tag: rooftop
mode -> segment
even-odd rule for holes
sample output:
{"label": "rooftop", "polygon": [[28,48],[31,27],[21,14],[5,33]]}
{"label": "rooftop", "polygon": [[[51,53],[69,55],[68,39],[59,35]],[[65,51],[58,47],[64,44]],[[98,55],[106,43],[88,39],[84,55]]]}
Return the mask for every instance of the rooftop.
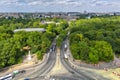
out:
{"label": "rooftop", "polygon": [[47,30],[43,28],[25,28],[23,29],[15,29],[14,32],[23,31],[29,32],[34,31],[43,32]]}

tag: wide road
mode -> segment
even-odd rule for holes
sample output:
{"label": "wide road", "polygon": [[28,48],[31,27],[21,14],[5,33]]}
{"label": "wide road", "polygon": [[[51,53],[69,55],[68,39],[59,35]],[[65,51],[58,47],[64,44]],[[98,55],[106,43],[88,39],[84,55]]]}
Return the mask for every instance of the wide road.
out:
{"label": "wide road", "polygon": [[[91,71],[84,70],[81,68],[79,68],[81,67],[77,65],[73,62],[75,61],[73,61],[69,58],[71,57],[69,52],[69,55],[66,50],[65,47],[65,45],[67,45],[67,49],[69,49],[68,43],[69,45],[67,38],[63,41],[61,48],[61,61],[64,66],[65,68],[66,66],[66,70],[67,68],[69,72],[73,73],[73,74],[78,76],[80,80],[110,80],[106,78],[101,75],[95,73]],[[65,59],[64,54],[68,54],[68,58],[69,59]]]}
{"label": "wide road", "polygon": [[62,63],[67,70],[74,75],[78,75],[76,76],[79,77],[79,80],[95,80],[93,78],[89,77],[84,74],[81,73],[72,66],[67,59],[64,58],[65,51],[64,50],[64,46],[65,42],[64,41],[61,47],[61,55],[60,53],[61,61]]}
{"label": "wide road", "polygon": [[30,74],[31,79],[36,80],[36,78],[40,77],[41,76],[46,76],[48,72],[49,74],[50,71],[54,66],[56,60],[56,56],[55,52],[51,52],[49,58],[44,66],[39,69],[37,70],[39,71],[37,71],[31,75]]}
{"label": "wide road", "polygon": [[50,50],[47,54],[47,58],[46,59],[43,63],[38,65],[38,66],[32,68],[34,69],[27,71],[25,72],[27,73],[21,73],[15,76],[14,79],[14,80],[18,80],[22,78],[30,78],[32,80],[36,80],[36,78],[44,76],[48,75],[46,74],[49,73],[52,68],[54,67],[56,60],[56,41],[54,40],[51,46]]}
{"label": "wide road", "polygon": [[[24,75],[23,73],[16,75],[14,79],[12,80],[18,80],[22,78],[29,78],[31,80],[45,80],[43,79],[48,80],[52,79],[55,80],[53,79],[62,80],[66,79],[69,80],[96,80],[96,78],[90,75],[88,75],[88,72],[83,71],[85,70],[80,70],[73,65],[71,65],[69,58],[68,60],[64,58],[64,54],[67,52],[64,50],[64,46],[66,43],[66,41],[64,41],[60,49],[60,60],[63,65],[69,72],[69,73],[68,73],[65,75],[50,75],[52,76],[48,75],[48,74],[54,66],[56,61],[56,41],[54,40],[51,46],[50,50],[47,54],[47,58],[46,59],[43,63],[38,65],[38,66],[32,68],[34,69],[27,71]],[[100,79],[104,80],[108,80],[106,79],[101,77],[101,79],[97,78],[97,80],[102,80]],[[69,76],[69,75],[70,72],[71,76]],[[90,72],[89,74],[91,74]]]}

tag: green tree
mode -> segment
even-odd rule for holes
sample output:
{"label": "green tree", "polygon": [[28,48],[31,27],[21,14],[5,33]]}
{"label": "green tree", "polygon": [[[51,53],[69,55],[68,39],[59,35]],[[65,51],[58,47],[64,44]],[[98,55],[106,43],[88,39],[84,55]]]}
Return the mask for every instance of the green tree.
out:
{"label": "green tree", "polygon": [[113,52],[112,47],[108,42],[104,41],[96,41],[94,47],[99,53],[98,52],[99,58],[99,60],[102,61],[106,61],[107,62],[114,59],[114,55]]}
{"label": "green tree", "polygon": [[89,52],[89,56],[87,62],[96,63],[100,62],[99,61],[99,54],[98,56],[99,53],[96,49],[91,47]]}
{"label": "green tree", "polygon": [[38,60],[42,60],[43,58],[43,53],[40,51],[38,51],[36,52]]}

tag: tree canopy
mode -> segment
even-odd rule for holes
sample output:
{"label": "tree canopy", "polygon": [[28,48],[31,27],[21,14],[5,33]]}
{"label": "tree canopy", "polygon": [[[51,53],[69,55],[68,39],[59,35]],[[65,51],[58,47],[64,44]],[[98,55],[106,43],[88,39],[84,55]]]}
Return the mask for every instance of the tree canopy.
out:
{"label": "tree canopy", "polygon": [[120,39],[119,40],[120,36],[120,24],[119,26],[120,22],[120,17],[118,16],[113,16],[115,17],[103,18],[98,18],[86,19],[82,19],[74,21],[71,21],[70,24],[70,32],[71,32],[69,37],[70,43],[70,45],[71,51],[75,59],[78,59],[83,60],[87,62],[98,63],[100,61],[104,61],[108,62],[114,59],[113,55],[114,53],[116,54],[120,54],[120,43],[119,45]]}
{"label": "tree canopy", "polygon": [[[45,19],[41,19],[25,18],[14,18],[12,17],[7,19],[5,18],[0,18],[0,68],[1,68],[15,64],[23,62],[22,61],[22,57],[28,54],[28,51],[26,49],[22,49],[27,46],[30,47],[31,52],[32,54],[36,54],[38,59],[42,59],[44,54],[48,51],[50,47],[52,42],[57,35],[61,34],[62,37],[61,31],[64,32],[63,28],[64,29],[68,28],[67,21],[66,21],[62,19]],[[45,28],[46,30],[46,32],[35,32],[37,31],[28,32],[22,31],[14,33],[13,30],[17,29],[21,29],[22,28]],[[49,21],[57,21],[53,23],[47,24],[42,22]],[[58,24],[57,26],[56,22],[60,24]]]}

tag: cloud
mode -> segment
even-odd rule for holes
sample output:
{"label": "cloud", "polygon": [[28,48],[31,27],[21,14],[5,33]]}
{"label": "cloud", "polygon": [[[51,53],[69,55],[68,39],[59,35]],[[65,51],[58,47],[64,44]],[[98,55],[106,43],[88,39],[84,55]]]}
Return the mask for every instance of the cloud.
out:
{"label": "cloud", "polygon": [[108,0],[92,0],[91,2],[91,6],[97,7],[97,6],[101,7],[100,6],[112,7],[115,6],[113,7],[118,6],[116,7],[120,6],[118,3],[120,2],[120,1],[116,1],[116,2]]}
{"label": "cloud", "polygon": [[28,10],[47,10],[45,11],[50,10],[54,10],[52,11],[56,10],[55,11],[59,10],[63,11],[61,10],[65,11],[68,10],[68,11],[72,10],[70,11],[77,10],[75,11],[86,10],[103,10],[101,9],[112,10],[110,9],[114,10],[118,10],[119,7],[120,9],[120,4],[119,6],[120,1],[118,0],[0,0],[0,7],[3,8],[3,7],[6,8],[5,10],[7,10],[7,8],[6,6],[10,7],[8,9],[12,10],[13,8],[15,9],[16,7],[16,10],[20,10],[18,9],[22,10],[22,9],[27,11]]}
{"label": "cloud", "polygon": [[39,5],[43,6],[41,5],[46,6],[59,5],[57,6],[61,5],[65,5],[68,6],[66,5],[78,6],[82,6],[84,4],[92,6],[107,6],[105,5],[110,6],[117,5],[118,7],[118,2],[119,1],[115,2],[108,0],[1,0],[0,3],[0,5],[19,5],[34,6],[41,6]]}
{"label": "cloud", "polygon": [[32,1],[27,4],[29,5],[33,5],[31,6],[36,5],[47,5],[45,6],[54,5],[76,5],[80,4],[80,2],[72,0],[34,0],[36,1]]}
{"label": "cloud", "polygon": [[25,4],[24,2],[20,2],[20,0],[1,0],[0,3],[1,6],[12,6],[16,5],[20,6],[21,4],[21,6]]}
{"label": "cloud", "polygon": [[97,2],[99,0],[92,0],[91,3],[93,3],[93,4]]}
{"label": "cloud", "polygon": [[32,1],[34,2],[29,2],[28,5],[32,6],[36,5],[40,5],[42,3],[39,1]]}
{"label": "cloud", "polygon": [[16,3],[18,1],[16,0],[4,0],[0,1],[0,3],[1,5],[6,4],[4,5],[9,4]]}
{"label": "cloud", "polygon": [[103,6],[109,3],[106,1],[97,1],[93,4],[96,6]]}

